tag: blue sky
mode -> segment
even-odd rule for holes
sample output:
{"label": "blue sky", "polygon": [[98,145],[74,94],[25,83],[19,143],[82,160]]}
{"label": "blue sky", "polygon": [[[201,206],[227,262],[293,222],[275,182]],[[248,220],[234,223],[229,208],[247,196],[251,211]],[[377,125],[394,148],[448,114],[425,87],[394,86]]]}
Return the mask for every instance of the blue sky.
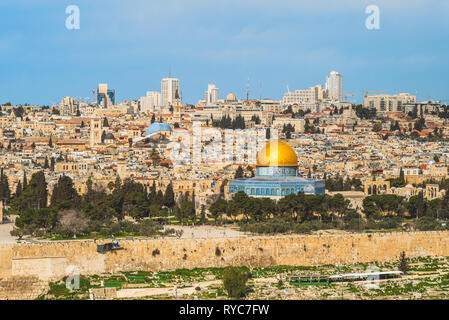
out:
{"label": "blue sky", "polygon": [[[259,98],[262,86],[262,97],[280,99],[289,85],[290,90],[301,89],[320,83],[324,85],[326,75],[334,69],[343,75],[343,92],[356,94],[359,101],[364,90],[384,90],[388,93],[417,92],[420,100],[429,98],[449,101],[449,0],[368,0],[309,0],[162,0],[1,0],[0,8],[0,102],[43,104],[58,103],[63,96],[91,97],[91,89],[104,82],[115,89],[119,101],[138,98],[151,90],[160,90],[160,80],[171,72],[172,76],[180,78],[184,103],[195,103],[203,96],[209,82],[215,81],[222,97],[231,92],[244,99],[248,77],[251,81],[250,98]],[[78,5],[81,13],[80,30],[67,30],[65,26],[67,5]],[[380,7],[380,30],[367,30],[365,8],[372,3]]]}

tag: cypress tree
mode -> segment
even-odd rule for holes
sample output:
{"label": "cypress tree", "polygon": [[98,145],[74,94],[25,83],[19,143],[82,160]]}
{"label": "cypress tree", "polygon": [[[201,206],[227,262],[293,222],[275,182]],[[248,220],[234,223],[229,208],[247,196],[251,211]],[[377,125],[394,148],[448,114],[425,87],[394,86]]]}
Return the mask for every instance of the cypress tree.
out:
{"label": "cypress tree", "polygon": [[49,162],[47,156],[45,159],[44,165],[44,169],[48,169],[49,167]]}
{"label": "cypress tree", "polygon": [[20,179],[17,185],[14,197],[16,198],[21,196],[22,192],[22,185]]}
{"label": "cypress tree", "polygon": [[75,189],[72,179],[68,176],[62,175],[59,179],[53,190],[51,198],[51,207],[61,201],[70,201],[73,206],[78,198],[78,194]]}
{"label": "cypress tree", "polygon": [[55,159],[52,157],[51,156],[50,163],[50,170],[53,171],[54,171],[55,167]]}
{"label": "cypress tree", "polygon": [[162,191],[160,190],[159,190],[156,195],[156,198],[155,203],[158,204],[162,205],[164,201],[164,195]]}
{"label": "cypress tree", "polygon": [[35,183],[37,190],[37,194],[38,208],[46,208],[47,206],[48,197],[47,184],[45,179],[45,175],[43,171],[40,171],[34,174],[33,175],[32,180],[35,179]]}
{"label": "cypress tree", "polygon": [[26,172],[24,171],[23,179],[23,183],[22,190],[26,190],[25,189],[27,186],[28,185],[27,180]]}
{"label": "cypress tree", "polygon": [[399,269],[401,271],[406,275],[409,269],[409,268],[406,256],[404,251],[400,254]]}
{"label": "cypress tree", "polygon": [[169,184],[166,189],[163,199],[163,205],[164,205],[169,208],[173,208],[175,204],[174,195],[174,193],[172,183],[169,183]]}
{"label": "cypress tree", "polygon": [[0,174],[0,200],[6,203],[8,203],[10,199],[11,192],[10,192],[8,179],[5,174],[4,176],[3,168],[2,167]]}
{"label": "cypress tree", "polygon": [[153,181],[153,183],[150,189],[149,198],[150,202],[154,203],[156,200],[157,194],[155,181]]}
{"label": "cypress tree", "polygon": [[120,191],[122,187],[122,185],[121,180],[119,175],[117,175],[114,185],[114,193],[116,193]]}

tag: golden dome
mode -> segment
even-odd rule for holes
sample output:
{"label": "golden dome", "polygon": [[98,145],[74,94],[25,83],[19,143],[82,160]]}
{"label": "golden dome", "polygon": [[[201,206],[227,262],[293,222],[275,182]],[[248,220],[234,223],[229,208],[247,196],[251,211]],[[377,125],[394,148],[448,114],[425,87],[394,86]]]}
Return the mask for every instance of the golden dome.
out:
{"label": "golden dome", "polygon": [[287,143],[283,141],[279,140],[274,140],[268,142],[257,155],[257,166],[261,166],[265,167],[272,166],[280,166],[297,167],[297,163],[298,161],[296,153],[291,146]]}

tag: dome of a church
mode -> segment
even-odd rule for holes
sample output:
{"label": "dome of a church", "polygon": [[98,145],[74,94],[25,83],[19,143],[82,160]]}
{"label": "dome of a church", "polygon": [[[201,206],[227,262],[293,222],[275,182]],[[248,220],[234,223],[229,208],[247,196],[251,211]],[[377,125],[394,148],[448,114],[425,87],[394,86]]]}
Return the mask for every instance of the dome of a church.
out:
{"label": "dome of a church", "polygon": [[288,143],[281,140],[274,140],[268,142],[257,155],[257,161],[256,165],[259,167],[298,167],[298,161],[296,153],[292,147]]}
{"label": "dome of a church", "polygon": [[166,123],[154,122],[146,129],[146,134],[147,136],[160,131],[172,131],[172,129],[170,125]]}

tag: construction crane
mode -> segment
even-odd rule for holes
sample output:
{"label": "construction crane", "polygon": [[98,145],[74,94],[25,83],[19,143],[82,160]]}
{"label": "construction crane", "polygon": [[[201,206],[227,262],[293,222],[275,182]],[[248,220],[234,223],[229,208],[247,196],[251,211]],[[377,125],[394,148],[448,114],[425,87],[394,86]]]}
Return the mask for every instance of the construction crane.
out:
{"label": "construction crane", "polygon": [[369,93],[373,93],[378,92],[378,93],[382,92],[386,92],[386,90],[366,90],[364,95],[365,99],[369,94]]}

